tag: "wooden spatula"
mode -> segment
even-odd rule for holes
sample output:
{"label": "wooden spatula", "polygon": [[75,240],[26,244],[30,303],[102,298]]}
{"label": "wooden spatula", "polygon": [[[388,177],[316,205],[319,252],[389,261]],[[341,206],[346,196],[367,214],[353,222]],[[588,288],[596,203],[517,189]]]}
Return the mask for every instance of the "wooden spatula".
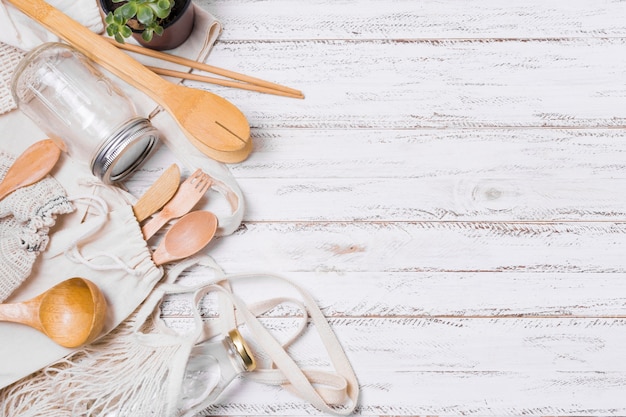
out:
{"label": "wooden spatula", "polygon": [[49,30],[65,40],[89,58],[101,65],[115,75],[146,94],[165,109],[176,121],[189,140],[206,155],[221,162],[231,163],[243,161],[252,149],[249,124],[239,109],[225,99],[209,92],[171,83],[148,69],[134,59],[44,1],[40,0],[7,0],[14,6]]}

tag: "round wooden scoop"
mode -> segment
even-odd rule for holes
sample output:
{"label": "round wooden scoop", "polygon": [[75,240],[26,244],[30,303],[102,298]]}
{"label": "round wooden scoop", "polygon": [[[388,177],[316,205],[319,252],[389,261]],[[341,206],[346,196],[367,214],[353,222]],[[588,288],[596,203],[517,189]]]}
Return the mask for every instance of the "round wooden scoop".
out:
{"label": "round wooden scoop", "polygon": [[0,200],[19,188],[31,185],[45,177],[54,167],[60,156],[61,150],[51,139],[46,139],[35,143],[26,149],[15,161],[6,174],[0,185]]}
{"label": "round wooden scoop", "polygon": [[206,155],[221,162],[231,163],[243,161],[249,154],[252,148],[249,125],[245,117],[238,108],[226,100],[207,91],[190,88],[170,82],[151,71],[134,59],[91,31],[42,0],[8,0],[11,4],[55,34],[61,37],[89,58],[96,62],[132,86],[142,91],[165,109],[174,119],[190,141]]}
{"label": "round wooden scoop", "polygon": [[165,235],[162,241],[153,254],[152,258],[155,265],[160,265],[185,258],[195,254],[207,245],[213,237],[217,228],[217,218],[213,213],[206,211],[193,211],[180,218],[170,229]]}
{"label": "round wooden scoop", "polygon": [[97,286],[90,281],[82,278],[71,278],[58,284],[36,297],[20,303],[6,304],[0,304],[0,321],[8,321],[27,325],[40,331],[61,346],[72,348],[77,347],[94,339],[99,335],[103,327],[106,315],[107,307],[104,297]]}

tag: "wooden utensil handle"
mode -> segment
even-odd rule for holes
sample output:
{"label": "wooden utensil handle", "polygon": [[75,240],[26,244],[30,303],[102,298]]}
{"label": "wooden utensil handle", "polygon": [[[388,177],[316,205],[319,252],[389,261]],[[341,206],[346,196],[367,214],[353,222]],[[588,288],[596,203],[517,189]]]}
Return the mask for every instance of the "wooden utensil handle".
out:
{"label": "wooden utensil handle", "polygon": [[[89,58],[96,62],[123,80],[135,86],[156,101],[159,101],[157,91],[170,84],[156,74],[148,70],[144,66],[103,39],[99,36],[44,1],[40,0],[7,0],[14,6],[49,30],[65,40]],[[98,56],[91,52],[98,50]]]}
{"label": "wooden utensil handle", "polygon": [[0,321],[10,322],[24,324],[41,331],[42,330],[40,322],[35,318],[38,318],[37,313],[37,306],[30,302],[23,302],[25,303],[5,304],[0,304]]}
{"label": "wooden utensil handle", "polygon": [[141,229],[143,234],[144,240],[148,240],[162,227],[171,219],[164,211],[160,211],[147,222]]}

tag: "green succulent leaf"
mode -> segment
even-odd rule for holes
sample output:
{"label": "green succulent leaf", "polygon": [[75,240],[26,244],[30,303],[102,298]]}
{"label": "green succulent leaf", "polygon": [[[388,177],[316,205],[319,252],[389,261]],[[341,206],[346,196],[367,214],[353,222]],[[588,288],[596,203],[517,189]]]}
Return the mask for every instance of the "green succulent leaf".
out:
{"label": "green succulent leaf", "polygon": [[145,29],[141,36],[143,40],[147,42],[149,42],[152,40],[153,36],[153,30],[149,29]]}
{"label": "green succulent leaf", "polygon": [[123,37],[127,38],[131,36],[132,34],[132,30],[127,26],[124,26],[120,27],[120,33],[121,33]]}
{"label": "green succulent leaf", "polygon": [[123,16],[118,15],[114,15],[113,18],[113,24],[118,25],[125,25],[127,20],[122,17]]}
{"label": "green succulent leaf", "polygon": [[[124,39],[132,36],[132,29],[128,24],[130,20],[135,20],[145,28],[141,35],[145,42],[150,42],[153,38],[154,34],[161,36],[164,30],[157,19],[163,19],[169,16],[174,4],[174,0],[110,0],[116,3],[125,3],[121,6],[106,15],[105,19],[107,35],[114,37],[119,42],[123,43]],[[136,24],[130,25],[136,28]]]}
{"label": "green succulent leaf", "polygon": [[139,5],[137,8],[137,20],[141,23],[145,25],[149,25],[154,19],[155,18],[155,14],[151,7],[144,5]]}
{"label": "green succulent leaf", "polygon": [[109,36],[113,36],[117,34],[118,33],[117,28],[118,30],[117,26],[112,25],[108,25],[106,28],[107,35]]}
{"label": "green succulent leaf", "polygon": [[170,10],[168,9],[157,9],[156,11],[155,9],[155,14],[156,14],[158,18],[163,19],[170,15]]}
{"label": "green succulent leaf", "polygon": [[162,19],[167,17],[170,13],[172,4],[167,0],[158,0],[153,9],[158,17]]}
{"label": "green succulent leaf", "polygon": [[120,16],[126,20],[133,18],[137,13],[138,11],[138,7],[134,2],[130,2],[126,4],[115,10],[119,10]]}
{"label": "green succulent leaf", "polygon": [[118,33],[116,33],[114,37],[115,37],[115,40],[119,43],[123,43],[121,44],[125,43],[125,41],[123,37],[123,36]]}
{"label": "green succulent leaf", "polygon": [[114,23],[114,16],[112,12],[110,12],[106,15],[105,19],[105,23],[108,25],[110,25]]}

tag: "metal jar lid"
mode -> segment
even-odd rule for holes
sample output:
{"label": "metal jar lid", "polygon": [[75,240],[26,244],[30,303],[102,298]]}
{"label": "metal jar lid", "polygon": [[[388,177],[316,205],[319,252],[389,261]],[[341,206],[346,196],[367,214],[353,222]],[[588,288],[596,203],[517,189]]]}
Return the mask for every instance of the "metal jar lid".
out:
{"label": "metal jar lid", "polygon": [[136,118],[130,120],[119,129],[109,136],[95,154],[91,164],[92,173],[105,183],[109,184],[123,179],[139,167],[155,148],[155,146],[159,139],[159,132],[146,118]]}

